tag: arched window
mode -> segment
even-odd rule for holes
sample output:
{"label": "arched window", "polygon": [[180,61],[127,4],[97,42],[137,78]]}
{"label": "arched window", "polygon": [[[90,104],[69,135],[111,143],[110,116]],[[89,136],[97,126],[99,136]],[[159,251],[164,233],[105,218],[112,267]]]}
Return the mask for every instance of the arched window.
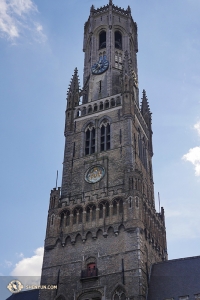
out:
{"label": "arched window", "polygon": [[77,111],[77,117],[81,116],[81,110],[79,108]]}
{"label": "arched window", "polygon": [[85,155],[91,154],[95,152],[95,128],[91,125],[89,125],[86,130],[85,135]]}
{"label": "arched window", "polygon": [[96,103],[94,106],[94,112],[97,111],[98,108]]}
{"label": "arched window", "polygon": [[88,113],[91,113],[92,111],[92,106],[90,104],[88,107]]}
{"label": "arched window", "polygon": [[83,107],[82,111],[82,115],[85,115],[86,113],[86,107]]}
{"label": "arched window", "polygon": [[106,31],[101,31],[99,35],[99,49],[107,48],[106,47]]}
{"label": "arched window", "polygon": [[138,128],[138,150],[140,159],[142,159],[142,142],[140,130]]}
{"label": "arched window", "polygon": [[115,105],[115,99],[113,97],[111,100],[111,106],[114,107]]}
{"label": "arched window", "polygon": [[74,209],[73,216],[73,224],[77,224],[78,222],[78,224],[82,223],[82,219],[83,211],[82,207],[77,207]]}
{"label": "arched window", "polygon": [[61,215],[60,224],[61,229],[64,225],[64,215],[65,217],[64,211]]}
{"label": "arched window", "polygon": [[118,31],[116,31],[115,34],[115,48],[116,48],[121,50],[122,48],[122,36],[120,32]]}
{"label": "arched window", "polygon": [[89,205],[88,207],[87,205],[86,212],[86,222],[93,221],[96,219],[96,206],[94,205]]}
{"label": "arched window", "polygon": [[144,140],[143,142],[143,160],[144,166],[147,170],[147,157],[146,153],[147,149],[146,148],[146,144]]}
{"label": "arched window", "polygon": [[54,220],[55,216],[54,213],[51,217],[51,225],[54,225]]}
{"label": "arched window", "polygon": [[66,226],[69,226],[70,224],[70,212],[68,211],[66,211]]}
{"label": "arched window", "polygon": [[101,151],[106,151],[110,149],[110,124],[106,121],[108,120],[106,120],[102,122],[101,127],[101,148],[100,146]]}
{"label": "arched window", "polygon": [[[102,201],[99,205],[99,218],[108,217],[109,215],[109,203],[106,201]],[[105,215],[104,213],[105,210]]]}
{"label": "arched window", "polygon": [[113,215],[117,215],[117,202],[116,199],[113,203]]}
{"label": "arched window", "polygon": [[123,200],[120,198],[118,198],[114,200],[113,203],[113,215],[122,214],[123,214]]}

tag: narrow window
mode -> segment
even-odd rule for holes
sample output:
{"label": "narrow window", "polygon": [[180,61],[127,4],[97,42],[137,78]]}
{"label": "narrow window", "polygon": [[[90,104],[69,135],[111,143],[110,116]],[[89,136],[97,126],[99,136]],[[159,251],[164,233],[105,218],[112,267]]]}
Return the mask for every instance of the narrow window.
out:
{"label": "narrow window", "polygon": [[109,101],[107,100],[106,99],[105,106],[106,109],[109,108]]}
{"label": "narrow window", "polygon": [[105,207],[105,217],[108,217],[109,215],[109,204],[110,203],[106,202]]}
{"label": "narrow window", "polygon": [[70,224],[70,213],[68,210],[66,213],[66,226],[69,226]]}
{"label": "narrow window", "polygon": [[119,213],[122,214],[123,214],[123,201],[121,198],[119,201]]}
{"label": "narrow window", "polygon": [[106,47],[106,33],[107,32],[103,31],[99,34],[99,49],[107,48]]}
{"label": "narrow window", "polygon": [[95,128],[90,129],[88,128],[85,134],[85,155],[91,154],[95,152]]}
{"label": "narrow window", "polygon": [[110,149],[110,125],[108,122],[107,124],[103,124],[101,127],[101,151],[105,151]]}
{"label": "narrow window", "polygon": [[103,204],[101,203],[99,207],[99,218],[103,218]]}
{"label": "narrow window", "polygon": [[117,215],[117,202],[116,199],[113,203],[113,215]]}
{"label": "narrow window", "polygon": [[96,207],[94,205],[92,208],[92,220],[94,221],[96,218]]}
{"label": "narrow window", "polygon": [[73,150],[73,158],[75,155],[75,143],[74,141]]}
{"label": "narrow window", "polygon": [[86,222],[89,222],[90,220],[90,207],[87,207],[86,212]]}
{"label": "narrow window", "polygon": [[121,50],[122,48],[122,36],[120,32],[118,31],[116,31],[115,34],[115,48],[116,48]]}
{"label": "narrow window", "polygon": [[96,112],[98,108],[96,103],[94,106],[94,112]]}
{"label": "narrow window", "polygon": [[102,84],[102,80],[100,80],[99,83],[99,93],[101,93]]}
{"label": "narrow window", "polygon": [[64,213],[62,213],[61,215],[60,224],[61,229],[62,228],[64,224]]}

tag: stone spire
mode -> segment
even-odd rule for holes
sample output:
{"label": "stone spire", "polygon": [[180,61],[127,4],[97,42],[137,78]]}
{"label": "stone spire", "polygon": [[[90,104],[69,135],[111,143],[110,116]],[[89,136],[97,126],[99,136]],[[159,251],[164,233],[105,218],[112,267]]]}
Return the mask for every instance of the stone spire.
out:
{"label": "stone spire", "polygon": [[148,127],[150,135],[149,138],[149,150],[152,157],[153,155],[153,151],[152,136],[153,132],[152,131],[152,118],[151,116],[152,114],[149,107],[148,99],[146,95],[146,91],[144,89],[143,91],[143,95],[141,105],[141,112],[144,119]]}
{"label": "stone spire", "polygon": [[73,108],[79,104],[79,94],[80,86],[79,81],[78,72],[77,68],[75,68],[74,73],[70,82],[70,84],[67,93],[67,108],[69,109]]}

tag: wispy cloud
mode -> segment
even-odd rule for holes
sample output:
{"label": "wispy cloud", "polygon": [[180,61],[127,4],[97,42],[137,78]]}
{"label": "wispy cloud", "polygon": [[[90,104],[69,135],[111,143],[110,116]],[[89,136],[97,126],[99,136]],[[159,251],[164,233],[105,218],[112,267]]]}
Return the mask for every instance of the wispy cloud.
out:
{"label": "wispy cloud", "polygon": [[9,269],[12,265],[12,262],[10,261],[5,260],[5,264]]}
{"label": "wispy cloud", "polygon": [[32,36],[38,35],[36,40],[45,41],[46,37],[43,31],[43,27],[35,20],[36,13],[38,13],[37,7],[32,0],[0,0],[0,37],[9,39],[13,41],[22,36],[25,35],[25,32],[28,31],[34,35]]}
{"label": "wispy cloud", "polygon": [[[183,160],[191,162],[194,165],[195,173],[196,176],[200,176],[200,147],[198,146],[190,149],[189,149],[188,153],[187,153],[184,155],[182,157]],[[200,121],[198,121],[194,126],[193,128],[196,130],[197,130],[198,135],[200,135]]]}

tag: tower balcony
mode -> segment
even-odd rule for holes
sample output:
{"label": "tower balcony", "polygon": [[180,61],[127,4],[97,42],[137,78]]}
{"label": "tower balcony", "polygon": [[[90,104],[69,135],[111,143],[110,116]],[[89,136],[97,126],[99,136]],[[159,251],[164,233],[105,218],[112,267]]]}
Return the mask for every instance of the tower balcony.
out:
{"label": "tower balcony", "polygon": [[120,108],[118,107],[122,105],[122,98],[121,94],[117,94],[112,96],[100,99],[90,102],[80,105],[75,108],[75,113],[74,118],[76,119],[85,117],[89,117],[92,114],[99,113],[106,110]]}
{"label": "tower balcony", "polygon": [[94,279],[98,279],[98,268],[94,268],[96,269],[92,269],[90,270],[86,269],[81,271],[81,280]]}

